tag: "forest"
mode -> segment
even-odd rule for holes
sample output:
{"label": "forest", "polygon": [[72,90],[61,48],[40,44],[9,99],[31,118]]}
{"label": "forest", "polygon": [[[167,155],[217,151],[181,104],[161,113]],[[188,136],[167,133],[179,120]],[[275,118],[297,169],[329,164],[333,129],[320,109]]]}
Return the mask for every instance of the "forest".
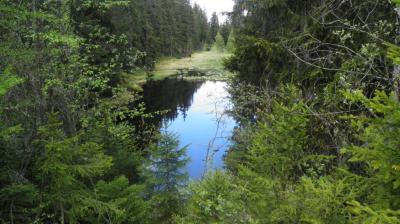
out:
{"label": "forest", "polygon": [[[71,224],[79,223],[198,224],[290,224],[294,223],[325,224],[400,224],[400,0],[235,0],[232,10],[225,13],[227,20],[223,22],[215,11],[210,18],[203,6],[188,0],[0,0],[0,223]],[[227,137],[229,144],[224,151],[210,150],[219,137],[214,131],[195,126],[189,127],[197,138],[211,131],[206,158],[198,158],[192,155],[193,146],[184,142],[185,133],[176,133],[168,129],[166,123],[173,121],[186,122],[207,106],[195,103],[211,97],[205,94],[196,97],[205,82],[209,88],[224,88],[231,106],[222,113],[229,117],[232,133]],[[186,167],[197,158],[205,165],[195,178]],[[220,169],[208,164],[211,157],[222,152]]]}

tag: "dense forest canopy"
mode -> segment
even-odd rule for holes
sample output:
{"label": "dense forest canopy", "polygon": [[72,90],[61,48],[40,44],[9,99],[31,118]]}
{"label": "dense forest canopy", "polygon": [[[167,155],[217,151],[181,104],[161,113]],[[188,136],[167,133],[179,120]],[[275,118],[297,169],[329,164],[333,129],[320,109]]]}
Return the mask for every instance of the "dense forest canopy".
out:
{"label": "dense forest canopy", "polygon": [[[1,160],[0,191],[1,203],[0,221],[7,223],[77,223],[152,222],[161,215],[149,215],[156,204],[154,185],[147,182],[153,174],[142,171],[146,165],[141,162],[149,153],[137,144],[134,128],[127,121],[145,116],[142,106],[130,108],[128,104],[135,100],[137,94],[126,90],[123,82],[125,76],[134,76],[138,70],[151,70],[156,60],[163,56],[187,56],[203,47],[209,35],[209,26],[205,12],[197,5],[191,5],[188,0],[176,0],[154,1],[149,0],[117,1],[78,0],[64,1],[0,1],[0,37],[1,111],[0,134]],[[165,198],[174,196],[174,192],[169,192]]]}
{"label": "dense forest canopy", "polygon": [[[227,22],[221,24],[215,12],[210,19],[201,7],[186,0],[0,0],[0,223],[276,223],[400,223],[400,101],[399,0],[304,0],[237,0]],[[165,57],[190,57],[194,52],[207,50],[232,52],[223,64],[236,75],[228,82],[233,107],[230,113],[237,122],[230,149],[225,157],[225,170],[211,172],[201,180],[189,183],[183,168],[188,161],[176,135],[164,129],[153,131],[144,120],[154,118],[138,100],[141,94],[126,82],[144,73],[150,77],[158,61]]]}

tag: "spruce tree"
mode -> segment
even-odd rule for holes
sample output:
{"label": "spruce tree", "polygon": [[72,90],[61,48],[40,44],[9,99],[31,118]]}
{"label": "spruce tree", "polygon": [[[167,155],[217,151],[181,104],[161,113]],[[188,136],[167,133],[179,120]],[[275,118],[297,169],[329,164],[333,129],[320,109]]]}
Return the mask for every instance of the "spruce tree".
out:
{"label": "spruce tree", "polygon": [[229,35],[228,42],[227,40],[226,48],[229,53],[233,53],[235,49],[235,40],[236,42],[235,34],[233,30],[232,29]]}
{"label": "spruce tree", "polygon": [[188,178],[187,172],[185,169],[188,159],[186,156],[187,147],[180,148],[178,139],[176,135],[164,129],[156,144],[151,147],[151,162],[148,168],[150,172],[150,176],[149,183],[152,189],[152,202],[153,208],[152,221],[159,223],[170,223],[174,214],[179,214],[183,207],[182,189],[186,186]]}
{"label": "spruce tree", "polygon": [[222,36],[224,40],[225,44],[227,44],[229,38],[230,32],[231,34],[232,26],[230,20],[225,21],[222,25],[220,25],[219,31]]}
{"label": "spruce tree", "polygon": [[217,37],[216,35],[215,41],[213,45],[213,50],[220,51],[218,52],[223,52],[226,48],[224,40],[221,34],[218,31]]}
{"label": "spruce tree", "polygon": [[191,195],[188,201],[187,206],[184,210],[184,214],[175,218],[175,223],[182,223],[180,224],[189,223],[251,223],[250,218],[246,213],[246,206],[241,197],[245,194],[236,183],[235,177],[230,174],[219,171],[214,172],[211,172],[202,180],[198,182],[193,182],[189,187]]}
{"label": "spruce tree", "polygon": [[219,21],[218,16],[216,12],[214,12],[210,20],[209,26],[210,28],[208,36],[208,43],[211,44],[215,42],[216,41],[216,37],[219,31]]}

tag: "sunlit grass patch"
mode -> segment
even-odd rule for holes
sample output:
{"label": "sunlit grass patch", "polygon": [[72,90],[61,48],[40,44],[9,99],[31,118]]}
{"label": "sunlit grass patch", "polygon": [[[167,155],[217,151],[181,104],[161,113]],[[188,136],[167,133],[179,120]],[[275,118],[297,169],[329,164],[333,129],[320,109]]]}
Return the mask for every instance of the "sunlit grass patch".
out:
{"label": "sunlit grass patch", "polygon": [[193,53],[190,57],[181,58],[181,59],[169,57],[160,58],[156,64],[154,71],[150,72],[139,69],[132,74],[123,74],[121,84],[131,90],[141,90],[141,85],[149,79],[154,80],[161,80],[177,74],[182,70],[189,70],[200,71],[208,76],[201,77],[186,77],[187,80],[196,79],[224,80],[227,78],[232,76],[233,74],[224,69],[223,63],[224,59],[230,57],[231,53],[216,51],[218,50],[212,50],[210,51],[205,51]]}
{"label": "sunlit grass patch", "polygon": [[174,75],[178,73],[180,69],[191,69],[205,71],[211,71],[214,73],[218,73],[222,75],[226,75],[230,72],[225,71],[223,65],[223,60],[231,55],[225,52],[213,51],[204,51],[195,53],[190,57],[180,59],[172,58],[164,58],[158,61],[155,69],[153,79],[159,80],[169,76]]}

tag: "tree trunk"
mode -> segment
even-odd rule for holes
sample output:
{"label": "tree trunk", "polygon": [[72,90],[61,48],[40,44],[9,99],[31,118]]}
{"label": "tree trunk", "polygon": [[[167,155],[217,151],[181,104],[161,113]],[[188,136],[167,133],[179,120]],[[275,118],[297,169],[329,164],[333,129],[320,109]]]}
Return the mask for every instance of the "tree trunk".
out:
{"label": "tree trunk", "polygon": [[65,218],[63,205],[60,201],[61,218],[60,217],[61,221],[61,224],[64,224],[65,222]]}
{"label": "tree trunk", "polygon": [[14,200],[12,200],[10,206],[10,223],[13,224],[14,224],[13,210],[14,204]]}
{"label": "tree trunk", "polygon": [[[397,99],[400,100],[400,65],[395,65],[393,71],[395,90],[394,90],[397,96]],[[397,25],[399,25],[400,23],[400,7],[396,7],[395,10],[396,11],[398,16],[397,17]],[[400,35],[400,27],[398,27],[397,30],[397,34]],[[398,44],[400,43],[395,43]]]}

